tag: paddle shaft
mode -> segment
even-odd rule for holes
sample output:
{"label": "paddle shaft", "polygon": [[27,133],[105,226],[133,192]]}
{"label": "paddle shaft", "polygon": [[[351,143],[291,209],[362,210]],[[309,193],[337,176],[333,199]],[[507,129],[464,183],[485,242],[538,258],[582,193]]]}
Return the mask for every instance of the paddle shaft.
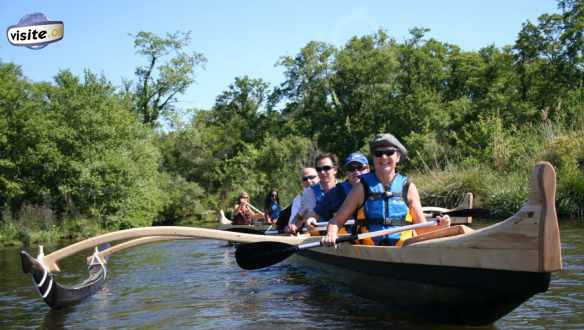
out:
{"label": "paddle shaft", "polygon": [[[316,222],[315,225],[317,227],[326,226],[330,223],[328,222]],[[346,221],[344,225],[352,225],[356,222],[355,221],[351,219],[351,220]]]}
{"label": "paddle shaft", "polygon": [[[251,270],[258,269],[270,266],[280,262],[297,252],[307,249],[322,246],[322,241],[318,240],[310,243],[290,244],[283,242],[261,242],[239,245],[235,254],[237,264],[244,269]],[[348,235],[340,237],[335,240],[335,244],[350,241],[367,238],[391,234],[423,227],[427,227],[436,225],[437,221],[429,221],[421,223],[405,226],[397,227],[356,235]]]}
{"label": "paddle shaft", "polygon": [[247,203],[248,206],[253,210],[263,215],[264,215],[264,212],[261,211],[250,203]]}
{"label": "paddle shaft", "polygon": [[[488,217],[490,213],[488,209],[479,208],[461,209],[450,210],[434,207],[429,207],[424,210],[424,212],[431,213],[437,215],[448,215],[452,217]],[[315,226],[327,226],[329,222],[316,222]],[[344,225],[350,225],[354,224],[354,220],[348,220]]]}
{"label": "paddle shaft", "polygon": [[473,208],[469,209],[457,209],[444,212],[430,209],[425,211],[427,212],[438,215],[448,215],[452,217],[487,217],[490,215],[490,211],[488,209],[478,208]]}
{"label": "paddle shaft", "polygon": [[[393,228],[386,229],[372,232],[364,233],[357,235],[349,235],[340,237],[335,240],[335,244],[350,241],[376,237],[381,236],[388,235],[414,229],[426,227],[434,226],[438,223],[435,221],[428,221],[426,222]],[[317,247],[322,246],[322,242],[320,241],[298,245],[298,250],[302,250]]]}

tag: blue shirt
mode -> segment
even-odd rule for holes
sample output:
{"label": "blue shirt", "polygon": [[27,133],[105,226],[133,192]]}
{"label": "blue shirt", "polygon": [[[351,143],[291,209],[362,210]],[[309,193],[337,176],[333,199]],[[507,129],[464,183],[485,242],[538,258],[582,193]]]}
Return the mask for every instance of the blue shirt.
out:
{"label": "blue shirt", "polygon": [[271,201],[270,209],[271,211],[271,215],[272,219],[278,219],[281,211],[281,208],[277,202],[273,201]]}
{"label": "blue shirt", "polygon": [[342,185],[350,185],[348,181],[338,184],[325,195],[322,201],[315,206],[314,212],[318,214],[322,222],[323,221],[327,221],[331,219],[338,210],[339,210],[347,195],[347,188]]}

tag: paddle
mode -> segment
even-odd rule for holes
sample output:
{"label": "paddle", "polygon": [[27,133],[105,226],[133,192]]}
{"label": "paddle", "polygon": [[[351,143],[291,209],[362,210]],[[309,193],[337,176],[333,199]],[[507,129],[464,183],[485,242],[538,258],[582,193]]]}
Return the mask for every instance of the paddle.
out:
{"label": "paddle", "polygon": [[[280,231],[276,230],[270,230],[268,229],[264,230],[245,227],[234,227],[232,228],[223,229],[223,230],[233,232],[243,233],[247,234],[268,235],[276,235],[281,233]],[[312,230],[319,231],[326,231],[327,227],[324,225],[315,228]],[[324,224],[328,224],[328,221],[327,223]]]}
{"label": "paddle", "polygon": [[452,217],[489,217],[491,212],[487,209],[479,208],[472,208],[470,209],[461,209],[453,210],[445,212],[434,211],[430,210],[425,212],[437,215],[448,215]]}
{"label": "paddle", "polygon": [[243,227],[235,227],[231,228],[223,229],[226,231],[241,233],[249,234],[253,234],[264,235],[266,232],[266,230],[262,230],[258,229]]}
{"label": "paddle", "polygon": [[[264,268],[275,264],[287,258],[293,254],[302,250],[322,246],[321,241],[296,245],[278,242],[259,242],[240,245],[235,252],[236,261],[241,268],[249,270]],[[421,223],[393,228],[355,235],[349,235],[340,237],[334,242],[337,244],[345,242],[380,236],[392,234],[408,230],[436,225],[437,221],[429,221]]]}
{"label": "paddle", "polygon": [[[452,217],[489,217],[491,212],[487,209],[479,208],[472,208],[470,209],[459,209],[447,211],[442,211],[434,210],[430,209],[423,212],[435,215],[448,215]],[[315,222],[315,226],[319,227],[328,225],[328,222]],[[354,220],[348,220],[344,225],[350,225],[354,224]]]}
{"label": "paddle", "polygon": [[250,203],[246,204],[253,210],[263,215],[265,215],[264,212],[263,212],[254,206]]}

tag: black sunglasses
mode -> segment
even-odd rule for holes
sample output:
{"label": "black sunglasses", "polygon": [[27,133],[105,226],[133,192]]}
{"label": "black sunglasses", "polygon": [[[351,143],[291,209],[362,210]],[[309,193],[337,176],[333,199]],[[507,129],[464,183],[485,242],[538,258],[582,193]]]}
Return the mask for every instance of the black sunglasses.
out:
{"label": "black sunglasses", "polygon": [[327,172],[334,168],[335,167],[328,165],[324,165],[326,166],[318,167],[318,166],[315,168],[317,172],[321,172],[322,171]]}
{"label": "black sunglasses", "polygon": [[352,165],[347,167],[347,171],[352,172],[358,171],[362,171],[365,167],[364,165]]}
{"label": "black sunglasses", "polygon": [[314,175],[308,175],[310,176],[305,176],[301,179],[304,181],[312,180],[316,178],[316,176]]}
{"label": "black sunglasses", "polygon": [[374,156],[377,157],[381,157],[384,155],[388,156],[392,156],[396,151],[395,149],[388,149],[386,150],[378,150],[373,152]]}

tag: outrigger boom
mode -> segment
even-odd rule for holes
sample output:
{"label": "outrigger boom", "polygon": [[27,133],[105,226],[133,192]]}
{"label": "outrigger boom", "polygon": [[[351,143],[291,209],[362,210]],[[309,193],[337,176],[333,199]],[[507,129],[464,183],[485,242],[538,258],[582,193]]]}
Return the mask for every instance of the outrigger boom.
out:
{"label": "outrigger boom", "polygon": [[[191,238],[213,239],[240,242],[244,243],[248,242],[267,241],[289,242],[295,244],[302,242],[305,238],[301,236],[264,236],[211,229],[190,227],[170,226],[159,227],[145,227],[129,229],[105,234],[84,240],[61,249],[44,256],[39,256],[38,260],[41,261],[49,272],[59,272],[58,261],[75,254],[102,244],[118,241],[151,236],[165,236]],[[312,240],[317,240],[320,238],[316,237]]]}

